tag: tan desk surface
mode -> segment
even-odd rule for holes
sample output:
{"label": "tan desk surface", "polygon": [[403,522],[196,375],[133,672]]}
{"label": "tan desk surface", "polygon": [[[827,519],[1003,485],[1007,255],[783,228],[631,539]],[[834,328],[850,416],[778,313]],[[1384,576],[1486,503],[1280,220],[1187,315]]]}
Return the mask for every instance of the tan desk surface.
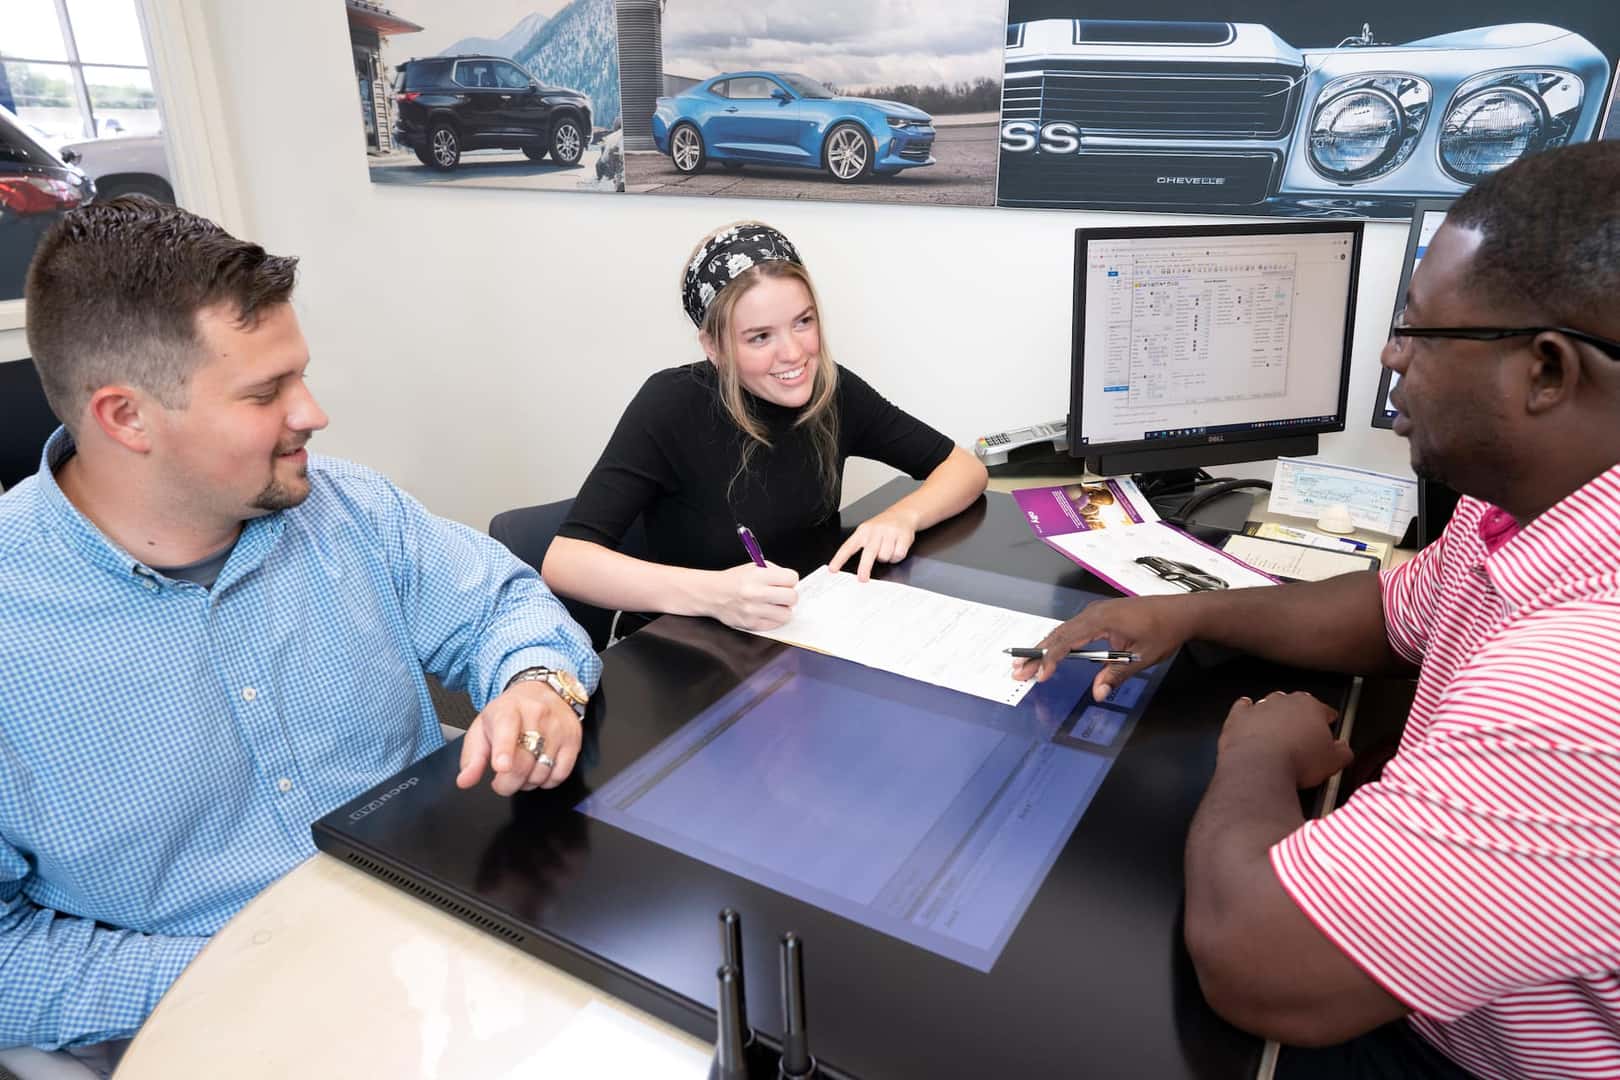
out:
{"label": "tan desk surface", "polygon": [[[221,930],[166,994],[123,1058],[116,1080],[243,1080],[299,1078],[514,1078],[536,1075],[548,1045],[580,1033],[576,1021],[592,1020],[593,1075],[614,1076],[644,1064],[649,1045],[683,1067],[657,1074],[704,1076],[710,1049],[704,1044],[493,937],[320,853],[265,890]],[[602,1038],[603,1021],[620,1026],[623,1038]]]}

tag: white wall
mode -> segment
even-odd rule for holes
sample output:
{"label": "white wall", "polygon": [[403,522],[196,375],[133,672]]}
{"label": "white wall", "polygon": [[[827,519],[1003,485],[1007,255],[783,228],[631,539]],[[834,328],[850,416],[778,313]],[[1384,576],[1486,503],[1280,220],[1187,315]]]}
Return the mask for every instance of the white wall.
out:
{"label": "white wall", "polygon": [[27,356],[29,352],[23,330],[0,331],[0,362],[12,360]]}
{"label": "white wall", "polygon": [[[304,259],[298,307],[313,353],[311,385],[334,419],[317,448],[379,467],[439,512],[480,527],[499,509],[571,496],[594,461],[623,406],[650,371],[700,356],[678,300],[678,269],[693,243],[713,226],[748,215],[764,218],[793,237],[816,277],[834,355],[898,403],[964,443],[988,431],[1059,417],[1067,410],[1073,227],[1089,221],[1122,224],[1126,216],[979,209],[379,187],[367,177],[343,6],[335,0],[243,4],[220,1],[205,6],[213,69],[230,80],[219,89],[246,230],[272,250]],[[1404,471],[1405,444],[1368,424],[1405,233],[1404,223],[1368,225],[1348,432],[1323,439],[1325,459]],[[846,495],[860,495],[888,474],[876,467],[851,470]]]}

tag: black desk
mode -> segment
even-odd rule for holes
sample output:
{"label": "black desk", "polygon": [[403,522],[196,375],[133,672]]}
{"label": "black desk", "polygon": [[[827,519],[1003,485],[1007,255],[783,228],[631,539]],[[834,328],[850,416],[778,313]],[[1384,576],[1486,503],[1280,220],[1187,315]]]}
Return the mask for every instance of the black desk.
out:
{"label": "black desk", "polygon": [[[406,770],[419,783],[383,811],[345,820],[401,781],[398,776],[317,824],[320,846],[695,1034],[710,1036],[718,947],[715,912],[729,904],[744,918],[748,1017],[768,1042],[779,1032],[775,941],[790,928],[805,938],[812,1047],[834,1075],[892,1078],[1092,1076],[1249,1078],[1255,1074],[1263,1044],[1221,1022],[1204,1004],[1181,940],[1182,854],[1187,827],[1212,771],[1218,727],[1233,698],[1301,688],[1342,707],[1350,681],[1237,659],[1202,671],[1184,654],[1126,745],[990,973],[983,974],[575,813],[572,806],[717,699],[782,647],[703,620],[665,617],[605,653],[602,688],[593,700],[587,758],[576,777],[556,790],[501,800],[486,788],[456,792],[454,746]],[[1033,538],[1009,496],[994,494],[919,539],[913,554],[1096,592],[1107,588]],[[903,494],[908,481],[891,484],[848,508],[842,518],[850,527]],[[401,873],[400,836],[409,837],[411,872]]]}

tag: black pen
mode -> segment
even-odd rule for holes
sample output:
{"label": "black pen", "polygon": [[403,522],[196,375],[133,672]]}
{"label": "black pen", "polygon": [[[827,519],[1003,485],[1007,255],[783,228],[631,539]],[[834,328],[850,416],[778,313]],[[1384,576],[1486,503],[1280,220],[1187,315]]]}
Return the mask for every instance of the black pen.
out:
{"label": "black pen", "polygon": [[[1105,663],[1132,663],[1139,662],[1141,658],[1139,654],[1129,651],[1070,649],[1065,658],[1074,659],[1083,659]],[[1003,651],[1014,658],[1043,660],[1046,650],[1038,648],[1008,648]]]}

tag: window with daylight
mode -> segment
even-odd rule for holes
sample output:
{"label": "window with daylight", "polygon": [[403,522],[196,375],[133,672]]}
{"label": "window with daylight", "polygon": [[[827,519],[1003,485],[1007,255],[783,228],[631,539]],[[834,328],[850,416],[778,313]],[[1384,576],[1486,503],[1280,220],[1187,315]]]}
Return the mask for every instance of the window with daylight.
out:
{"label": "window with daylight", "polygon": [[137,0],[0,0],[0,220],[8,226],[0,231],[0,303],[21,297],[27,266],[39,239],[56,219],[83,202],[138,192],[169,203],[175,199],[162,122]]}

